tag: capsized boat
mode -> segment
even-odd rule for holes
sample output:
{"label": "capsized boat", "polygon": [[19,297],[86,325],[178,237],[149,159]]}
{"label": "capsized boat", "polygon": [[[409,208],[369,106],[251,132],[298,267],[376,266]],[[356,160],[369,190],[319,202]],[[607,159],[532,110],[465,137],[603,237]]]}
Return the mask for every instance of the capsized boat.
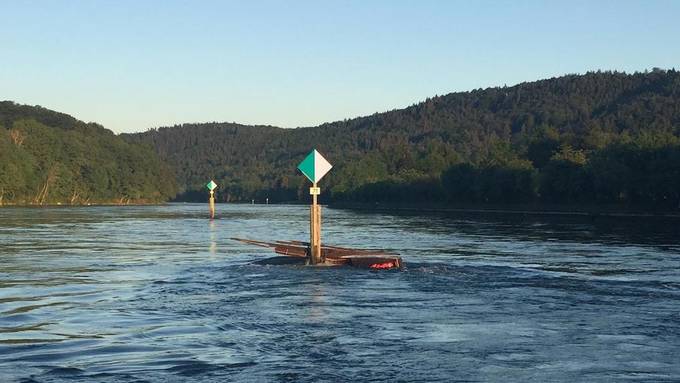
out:
{"label": "capsized boat", "polygon": [[[386,252],[382,250],[378,250],[356,249],[326,245],[322,245],[321,250],[322,266],[349,266],[373,269],[400,269],[404,266],[401,257]],[[309,242],[297,241],[283,241],[267,242],[255,240],[238,238],[232,238],[230,239],[244,243],[273,249],[275,253],[288,257],[303,258],[309,258],[311,250]]]}

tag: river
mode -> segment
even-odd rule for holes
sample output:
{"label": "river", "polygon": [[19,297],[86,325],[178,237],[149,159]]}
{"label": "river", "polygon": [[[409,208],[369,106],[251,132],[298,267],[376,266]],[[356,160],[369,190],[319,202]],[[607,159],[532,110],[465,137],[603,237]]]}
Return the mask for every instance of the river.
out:
{"label": "river", "polygon": [[216,220],[208,220],[206,204],[171,204],[163,206],[121,207],[0,208],[0,382],[222,382],[226,381],[305,382],[327,381],[442,382],[464,381],[541,382],[680,381],[680,220],[633,217],[603,218],[509,214],[417,213],[377,212],[323,209],[323,242],[343,246],[384,249],[401,254],[406,265],[403,271],[376,271],[347,268],[318,268],[254,263],[273,255],[268,250],[229,240],[232,236],[265,240],[307,239],[307,206],[218,204]]}

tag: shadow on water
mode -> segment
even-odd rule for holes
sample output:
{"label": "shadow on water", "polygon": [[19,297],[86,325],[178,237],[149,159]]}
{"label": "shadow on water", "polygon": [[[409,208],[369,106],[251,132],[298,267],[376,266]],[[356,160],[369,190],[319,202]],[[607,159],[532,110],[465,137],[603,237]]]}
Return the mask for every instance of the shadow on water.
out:
{"label": "shadow on water", "polygon": [[662,246],[680,246],[680,218],[669,216],[620,216],[573,214],[546,214],[519,212],[449,211],[435,212],[431,211],[421,212],[405,210],[390,211],[352,210],[357,216],[374,217],[398,217],[399,225],[406,225],[410,230],[440,233],[458,233],[475,235],[479,234],[493,236],[522,239],[551,240],[573,240],[571,241]]}

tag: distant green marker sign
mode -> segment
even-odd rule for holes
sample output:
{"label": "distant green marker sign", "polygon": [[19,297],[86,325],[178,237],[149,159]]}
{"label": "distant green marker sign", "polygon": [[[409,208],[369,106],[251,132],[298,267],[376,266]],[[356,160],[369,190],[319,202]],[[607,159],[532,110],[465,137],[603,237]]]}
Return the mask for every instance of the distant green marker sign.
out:
{"label": "distant green marker sign", "polygon": [[213,191],[217,186],[217,184],[212,180],[205,186],[209,189],[207,190]]}
{"label": "distant green marker sign", "polygon": [[298,166],[298,168],[311,182],[315,183],[319,181],[332,167],[332,166],[319,152],[314,149],[309,154]]}

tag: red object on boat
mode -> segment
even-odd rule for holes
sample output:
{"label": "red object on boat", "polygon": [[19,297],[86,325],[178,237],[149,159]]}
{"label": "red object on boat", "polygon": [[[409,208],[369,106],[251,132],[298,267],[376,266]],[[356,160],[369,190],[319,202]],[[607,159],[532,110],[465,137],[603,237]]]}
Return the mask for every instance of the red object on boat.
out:
{"label": "red object on boat", "polygon": [[394,263],[392,262],[385,262],[383,263],[375,263],[370,265],[369,267],[373,269],[390,269],[395,267]]}

